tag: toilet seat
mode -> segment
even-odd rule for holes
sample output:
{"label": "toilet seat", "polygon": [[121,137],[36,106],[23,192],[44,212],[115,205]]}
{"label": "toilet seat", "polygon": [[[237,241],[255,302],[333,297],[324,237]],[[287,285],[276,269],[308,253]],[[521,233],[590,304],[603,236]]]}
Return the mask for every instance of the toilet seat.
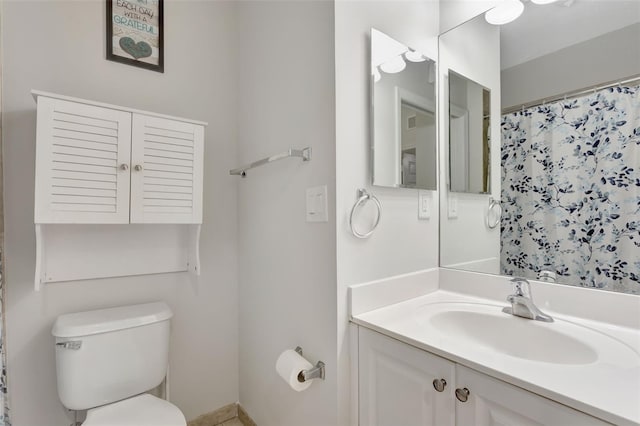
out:
{"label": "toilet seat", "polygon": [[103,406],[88,410],[86,419],[81,426],[186,426],[186,420],[183,414],[176,406],[165,400],[161,399],[149,394],[143,394],[138,396]]}

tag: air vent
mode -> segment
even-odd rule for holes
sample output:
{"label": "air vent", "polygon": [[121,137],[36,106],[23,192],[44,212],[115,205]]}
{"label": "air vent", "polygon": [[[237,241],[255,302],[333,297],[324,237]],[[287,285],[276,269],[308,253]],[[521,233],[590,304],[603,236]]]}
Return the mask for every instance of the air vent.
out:
{"label": "air vent", "polygon": [[412,115],[407,118],[407,127],[408,129],[412,129],[416,128],[416,122],[417,118],[416,115]]}

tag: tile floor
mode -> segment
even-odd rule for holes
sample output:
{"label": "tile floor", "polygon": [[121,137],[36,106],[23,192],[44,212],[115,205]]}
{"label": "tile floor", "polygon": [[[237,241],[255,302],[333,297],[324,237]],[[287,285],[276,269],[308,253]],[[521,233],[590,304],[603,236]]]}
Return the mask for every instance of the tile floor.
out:
{"label": "tile floor", "polygon": [[231,419],[217,425],[215,426],[245,426],[238,417],[234,417],[236,418]]}

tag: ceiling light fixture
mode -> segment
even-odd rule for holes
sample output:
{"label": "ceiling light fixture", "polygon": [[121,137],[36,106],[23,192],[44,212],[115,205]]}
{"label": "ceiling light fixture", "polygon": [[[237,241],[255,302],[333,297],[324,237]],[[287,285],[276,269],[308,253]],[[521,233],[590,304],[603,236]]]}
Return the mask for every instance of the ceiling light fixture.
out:
{"label": "ceiling light fixture", "polygon": [[519,0],[504,0],[501,4],[486,12],[485,14],[485,18],[487,22],[493,25],[502,25],[513,21],[519,17],[524,10],[524,4]]}
{"label": "ceiling light fixture", "polygon": [[559,1],[557,0],[530,0],[533,2],[531,3],[542,5],[550,4]]}

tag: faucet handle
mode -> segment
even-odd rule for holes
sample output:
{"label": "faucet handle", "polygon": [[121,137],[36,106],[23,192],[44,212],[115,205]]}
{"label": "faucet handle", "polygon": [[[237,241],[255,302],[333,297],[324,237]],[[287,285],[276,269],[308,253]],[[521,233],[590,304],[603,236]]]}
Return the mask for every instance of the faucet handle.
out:
{"label": "faucet handle", "polygon": [[514,295],[524,297],[531,298],[530,284],[527,279],[520,277],[513,277],[510,281],[513,285]]}

